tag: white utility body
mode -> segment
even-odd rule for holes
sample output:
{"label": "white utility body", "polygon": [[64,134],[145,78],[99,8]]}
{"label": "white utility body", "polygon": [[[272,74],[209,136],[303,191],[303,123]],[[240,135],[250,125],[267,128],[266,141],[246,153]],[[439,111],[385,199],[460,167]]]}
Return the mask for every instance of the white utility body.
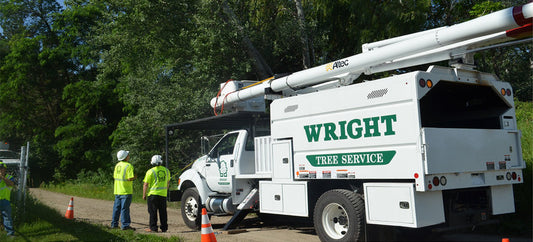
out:
{"label": "white utility body", "polygon": [[[373,224],[417,228],[442,224],[454,226],[468,222],[475,224],[488,220],[489,216],[514,212],[513,184],[522,183],[525,164],[521,155],[520,132],[517,128],[512,90],[509,83],[499,81],[495,75],[476,71],[471,68],[448,68],[432,66],[427,71],[416,71],[375,80],[352,84],[353,80],[361,74],[387,70],[463,56],[486,43],[491,44],[510,41],[517,31],[531,36],[531,19],[533,7],[532,3],[523,6],[507,9],[460,24],[365,45],[364,53],[280,78],[276,78],[247,87],[240,81],[229,82],[231,89],[221,90],[220,95],[210,103],[215,107],[225,106],[236,113],[220,118],[219,126],[227,117],[240,115],[238,111],[265,112],[265,98],[271,100],[267,121],[261,124],[257,115],[244,116],[250,125],[224,135],[209,153],[197,159],[191,168],[181,174],[179,188],[182,193],[182,216],[190,228],[200,227],[200,209],[203,205],[213,215],[234,214],[226,229],[250,212],[307,217],[313,217],[317,233],[322,241],[353,241],[362,239],[364,224]],[[167,131],[175,128],[179,125],[167,125]],[[476,25],[484,21],[483,29]]]}

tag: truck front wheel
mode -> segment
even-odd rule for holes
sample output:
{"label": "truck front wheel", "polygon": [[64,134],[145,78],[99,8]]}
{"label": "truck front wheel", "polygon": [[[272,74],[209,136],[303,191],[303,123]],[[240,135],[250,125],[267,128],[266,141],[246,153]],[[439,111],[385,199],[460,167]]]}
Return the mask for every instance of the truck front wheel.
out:
{"label": "truck front wheel", "polygon": [[315,229],[321,241],[362,241],[364,236],[364,222],[365,216],[364,211],[364,201],[361,195],[351,191],[342,189],[337,189],[328,191],[321,195],[316,204],[314,211],[314,223]]}
{"label": "truck front wheel", "polygon": [[199,194],[196,188],[192,187],[185,190],[182,196],[181,207],[181,212],[184,223],[191,229],[199,230],[201,225],[201,206]]}

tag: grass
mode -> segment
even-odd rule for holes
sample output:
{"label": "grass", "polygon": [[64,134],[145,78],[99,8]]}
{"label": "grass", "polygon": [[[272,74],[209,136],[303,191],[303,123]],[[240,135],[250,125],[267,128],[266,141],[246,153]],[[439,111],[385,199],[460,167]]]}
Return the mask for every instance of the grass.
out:
{"label": "grass", "polygon": [[16,238],[8,238],[5,233],[0,233],[0,241],[94,241],[180,241],[180,238],[174,236],[169,238],[162,237],[154,235],[141,234],[130,231],[125,231],[114,229],[109,229],[101,225],[96,225],[80,221],[66,219],[56,211],[42,204],[31,197],[28,197],[24,211],[16,206],[14,210],[15,217],[14,218],[16,233]]}
{"label": "grass", "polygon": [[[103,184],[85,183],[77,181],[70,181],[65,183],[59,184],[43,184],[41,188],[51,191],[70,195],[74,196],[90,198],[98,199],[103,200],[114,201],[113,188],[112,182],[109,184]],[[142,199],[142,185],[138,182],[134,182],[132,198],[132,203],[146,203],[146,201]],[[173,208],[179,208],[179,202],[168,202],[166,207]]]}

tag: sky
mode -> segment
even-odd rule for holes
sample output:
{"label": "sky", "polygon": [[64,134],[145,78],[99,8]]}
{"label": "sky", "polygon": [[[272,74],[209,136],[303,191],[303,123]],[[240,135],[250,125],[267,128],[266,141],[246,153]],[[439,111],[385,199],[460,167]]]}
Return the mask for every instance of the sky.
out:
{"label": "sky", "polygon": [[[55,0],[64,8],[65,8],[64,0]],[[1,26],[0,27],[0,34],[3,34],[3,30]]]}

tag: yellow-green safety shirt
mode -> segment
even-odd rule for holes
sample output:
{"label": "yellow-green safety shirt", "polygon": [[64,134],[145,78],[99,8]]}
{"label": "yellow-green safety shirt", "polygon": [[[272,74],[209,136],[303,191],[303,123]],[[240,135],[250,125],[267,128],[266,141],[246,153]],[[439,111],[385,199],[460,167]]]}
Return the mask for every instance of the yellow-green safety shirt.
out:
{"label": "yellow-green safety shirt", "polygon": [[143,182],[149,184],[149,190],[147,196],[153,195],[157,195],[167,197],[167,192],[168,188],[167,186],[170,179],[170,171],[166,167],[162,166],[156,166],[147,171],[145,176]]}
{"label": "yellow-green safety shirt", "polygon": [[[0,182],[0,200],[5,200],[10,201],[10,197],[12,188],[13,188],[12,186],[8,186],[4,180],[2,179]],[[14,182],[14,177],[8,174],[6,174],[6,178]]]}
{"label": "yellow-green safety shirt", "polygon": [[115,166],[113,178],[114,176],[114,194],[117,195],[125,195],[132,194],[133,188],[133,181],[129,181],[127,180],[134,177],[134,170],[133,166],[129,163],[124,161],[121,161]]}

